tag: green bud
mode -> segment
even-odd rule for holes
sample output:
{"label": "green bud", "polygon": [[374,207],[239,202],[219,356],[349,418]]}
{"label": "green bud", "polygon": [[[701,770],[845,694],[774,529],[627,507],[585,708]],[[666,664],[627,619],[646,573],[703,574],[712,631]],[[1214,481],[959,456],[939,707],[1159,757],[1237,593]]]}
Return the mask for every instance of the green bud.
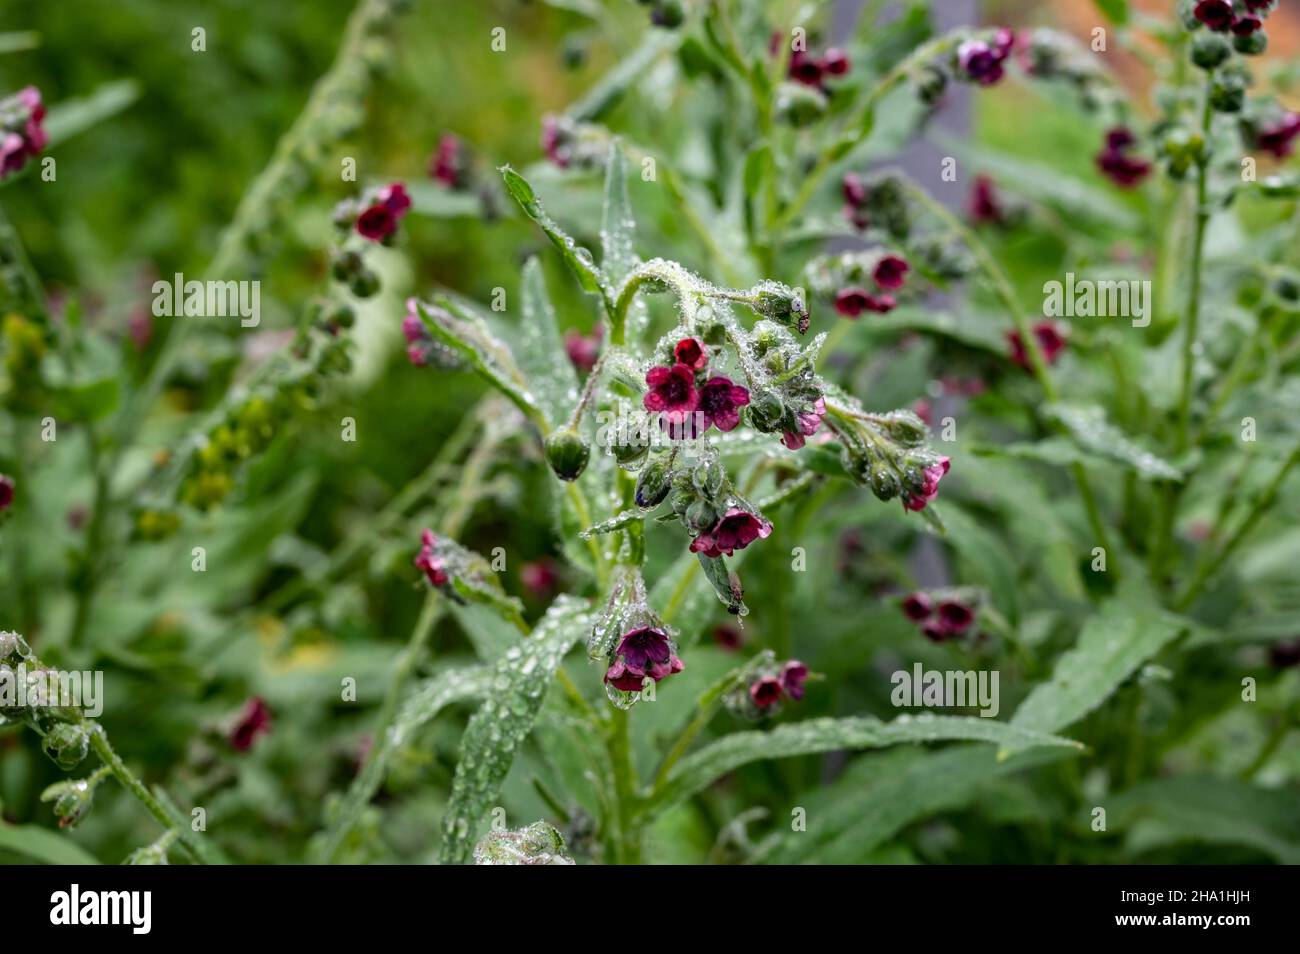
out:
{"label": "green bud", "polygon": [[359,298],[367,298],[372,296],[380,289],[380,280],[377,274],[371,270],[363,267],[355,274],[351,278],[348,283],[349,289],[353,295]]}
{"label": "green bud", "polygon": [[687,507],[683,520],[689,533],[695,535],[711,528],[717,523],[718,516],[716,511],[708,501],[702,498],[697,498]]}
{"label": "green bud", "polygon": [[657,0],[651,14],[651,22],[660,27],[667,29],[674,29],[682,25],[685,19],[685,10],[681,0]]}
{"label": "green bud", "polygon": [[809,314],[805,295],[802,289],[791,288],[776,282],[767,282],[755,288],[753,293],[754,301],[753,306],[758,313],[783,325],[794,325],[801,335],[809,328]]}
{"label": "green bud", "polygon": [[545,452],[547,460],[553,471],[561,480],[570,481],[576,480],[586,468],[590,455],[590,448],[573,429],[563,428],[552,433],[545,443]]}
{"label": "green bud", "polygon": [[545,822],[540,821],[516,831],[493,831],[486,835],[474,848],[474,861],[476,865],[573,865],[574,861],[569,855],[563,838],[557,830]]}
{"label": "green bud", "polygon": [[338,303],[329,314],[328,320],[331,325],[340,328],[350,328],[354,326],[356,317],[355,310],[349,305],[345,303]]}
{"label": "green bud", "polygon": [[1243,55],[1261,55],[1267,48],[1268,40],[1264,30],[1260,29],[1248,35],[1234,35],[1232,42],[1233,48]]}
{"label": "green bud", "polygon": [[884,421],[881,426],[886,435],[904,447],[916,447],[924,444],[929,435],[929,429],[916,413],[906,410],[896,410],[884,416]]}
{"label": "green bud", "polygon": [[882,461],[871,467],[868,477],[869,484],[874,495],[882,501],[887,501],[897,497],[901,489],[900,483],[896,475]]}
{"label": "green bud", "polygon": [[93,805],[94,793],[99,781],[92,775],[92,779],[71,779],[52,784],[43,791],[40,797],[41,802],[54,802],[53,810],[61,828],[73,828],[88,815]]}
{"label": "green bud", "polygon": [[672,473],[668,457],[659,457],[648,464],[639,475],[635,488],[635,502],[640,508],[649,509],[658,506],[667,496],[672,485]]}
{"label": "green bud", "polygon": [[89,729],[82,724],[72,723],[60,723],[52,728],[45,736],[42,742],[43,751],[61,768],[67,770],[73,769],[87,756],[89,749]]}
{"label": "green bud", "polygon": [[752,396],[749,412],[752,420],[756,428],[762,431],[771,432],[779,427],[786,415],[786,409],[779,395],[772,391],[766,391]]}
{"label": "green bud", "polygon": [[1227,39],[1216,33],[1206,32],[1197,35],[1193,40],[1191,51],[1192,62],[1198,67],[1205,70],[1211,70],[1217,68],[1230,58],[1232,53],[1231,45]]}
{"label": "green bud", "polygon": [[648,455],[649,447],[648,443],[637,436],[631,436],[621,442],[614,444],[611,449],[618,464],[625,468],[633,468]]}
{"label": "green bud", "polygon": [[364,268],[362,257],[359,251],[352,249],[338,253],[334,258],[332,265],[332,275],[335,280],[341,283],[347,283]]}
{"label": "green bud", "polygon": [[1276,279],[1274,285],[1274,291],[1279,298],[1293,303],[1300,299],[1300,276],[1293,274],[1283,274]]}
{"label": "green bud", "polygon": [[919,99],[927,106],[932,106],[938,103],[945,92],[948,82],[947,75],[944,71],[933,65],[926,65],[913,78],[913,85]]}
{"label": "green bud", "polygon": [[826,113],[828,102],[826,95],[816,88],[799,83],[783,82],[776,93],[775,109],[779,118],[796,127],[805,127],[817,121]]}

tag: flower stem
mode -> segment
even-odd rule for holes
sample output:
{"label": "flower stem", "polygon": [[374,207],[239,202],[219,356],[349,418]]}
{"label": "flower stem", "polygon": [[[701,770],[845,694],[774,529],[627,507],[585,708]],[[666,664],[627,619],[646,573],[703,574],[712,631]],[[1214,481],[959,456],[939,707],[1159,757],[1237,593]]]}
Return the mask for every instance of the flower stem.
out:
{"label": "flower stem", "polygon": [[[1203,155],[1198,162],[1196,189],[1195,221],[1189,271],[1190,290],[1182,350],[1182,379],[1179,409],[1178,446],[1179,451],[1187,450],[1190,434],[1190,422],[1193,393],[1195,350],[1200,311],[1204,242],[1210,215],[1208,204],[1208,157]],[[1213,78],[1212,71],[1207,77],[1201,120],[1201,135],[1208,149],[1213,115],[1210,95]]]}
{"label": "flower stem", "polygon": [[606,727],[606,742],[615,785],[616,818],[612,844],[614,849],[616,864],[639,864],[641,860],[640,826],[637,820],[638,808],[637,782],[631,756],[629,712],[625,709],[615,708],[610,711]]}

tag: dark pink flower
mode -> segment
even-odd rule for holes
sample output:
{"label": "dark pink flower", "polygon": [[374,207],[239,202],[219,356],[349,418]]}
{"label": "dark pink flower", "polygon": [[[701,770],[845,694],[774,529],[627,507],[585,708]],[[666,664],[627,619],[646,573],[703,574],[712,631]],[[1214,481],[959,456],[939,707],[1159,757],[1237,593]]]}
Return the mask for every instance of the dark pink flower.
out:
{"label": "dark pink flower", "polygon": [[824,72],[829,75],[836,76],[842,76],[847,74],[852,66],[850,60],[845,50],[835,47],[831,47],[826,50],[823,56],[821,65]]}
{"label": "dark pink flower", "polygon": [[873,279],[880,288],[888,291],[900,289],[904,284],[906,275],[909,270],[909,265],[903,258],[893,255],[887,255],[880,259],[873,271]]}
{"label": "dark pink flower", "polygon": [[948,599],[940,602],[937,608],[937,619],[946,632],[954,635],[963,633],[969,628],[974,619],[974,612],[970,607],[960,601],[953,599]]}
{"label": "dark pink flower", "polygon": [[1141,182],[1151,171],[1151,163],[1138,157],[1132,156],[1118,150],[1106,149],[1097,155],[1096,162],[1100,171],[1115,184],[1123,188],[1129,188]]}
{"label": "dark pink flower", "polygon": [[1247,36],[1251,35],[1259,30],[1263,28],[1263,22],[1259,17],[1249,14],[1238,17],[1231,26],[1231,32],[1240,36]]}
{"label": "dark pink flower", "polygon": [[914,512],[922,510],[937,497],[940,480],[947,474],[950,468],[950,458],[941,456],[937,462],[923,470],[923,481],[921,489],[916,493],[905,497],[902,502],[905,510]]}
{"label": "dark pink flower", "polygon": [[401,183],[394,183],[381,189],[377,196],[378,202],[386,207],[398,219],[404,216],[412,204],[409,195]]}
{"label": "dark pink flower", "polygon": [[837,312],[845,317],[858,318],[863,312],[886,313],[896,307],[896,301],[891,294],[873,294],[858,286],[851,286],[840,290],[836,295],[835,306]]}
{"label": "dark pink flower", "polygon": [[761,677],[751,684],[749,688],[749,694],[754,705],[760,709],[767,709],[779,702],[783,694],[782,681],[771,675]]}
{"label": "dark pink flower", "polygon": [[[1052,321],[1044,321],[1038,323],[1032,328],[1046,362],[1050,365],[1055,363],[1067,343]],[[1019,332],[1013,331],[1007,335],[1011,350],[1010,359],[1016,364],[1027,370],[1031,370],[1031,363]]]}
{"label": "dark pink flower", "polygon": [[996,194],[994,181],[988,175],[980,175],[975,179],[968,207],[968,213],[971,219],[978,224],[991,224],[1000,223],[1005,216]]}
{"label": "dark pink flower", "polygon": [[357,232],[364,237],[372,241],[381,241],[393,234],[397,228],[398,218],[387,206],[381,203],[377,203],[365,209],[358,217],[356,223]]}
{"label": "dark pink flower", "polygon": [[914,622],[919,622],[930,617],[933,611],[933,605],[929,596],[922,592],[914,592],[905,597],[900,605],[905,616]]}
{"label": "dark pink flower", "polygon": [[1228,0],[1200,0],[1194,9],[1195,18],[1214,31],[1221,32],[1227,31],[1232,25],[1235,17],[1232,5]]}
{"label": "dark pink flower", "polygon": [[662,415],[659,423],[667,428],[671,436],[682,436],[675,433],[680,430],[699,405],[700,395],[695,386],[694,371],[684,364],[675,364],[671,368],[660,366],[651,368],[646,375],[646,382],[650,389],[642,400],[645,410]]}
{"label": "dark pink flower", "polygon": [[254,696],[246,703],[237,723],[232,730],[228,738],[229,743],[236,751],[243,752],[250,750],[258,737],[271,731],[271,711],[262,698]]}
{"label": "dark pink flower", "polygon": [[864,205],[868,196],[868,191],[864,182],[858,174],[850,172],[845,174],[842,181],[842,194],[847,205],[854,208]]}
{"label": "dark pink flower", "polygon": [[464,188],[467,183],[467,169],[462,144],[456,135],[448,133],[441,136],[436,150],[429,163],[429,175],[442,186],[451,189]]}
{"label": "dark pink flower", "polygon": [[825,402],[823,398],[818,398],[810,412],[801,413],[797,415],[800,428],[799,432],[785,432],[781,439],[782,444],[791,450],[797,450],[805,446],[806,438],[813,435],[817,431],[826,412]]}
{"label": "dark pink flower", "polygon": [[520,570],[520,580],[525,589],[535,598],[543,598],[549,595],[555,588],[559,578],[557,563],[549,557],[543,557],[537,560],[525,563]]}
{"label": "dark pink flower", "polygon": [[792,699],[799,701],[803,699],[805,694],[805,689],[804,685],[808,676],[808,667],[800,661],[792,659],[786,662],[781,671],[780,676],[781,685],[784,690]]}
{"label": "dark pink flower", "polygon": [[738,549],[743,549],[755,540],[769,536],[773,525],[749,512],[738,508],[731,508],[711,530],[696,537],[690,545],[690,552],[703,553],[708,557],[730,556]]}
{"label": "dark pink flower", "polygon": [[912,406],[913,412],[928,426],[932,426],[932,418],[933,410],[931,402],[926,398],[919,398]]}
{"label": "dark pink flower", "polygon": [[673,353],[676,363],[685,365],[693,370],[700,370],[708,363],[707,353],[703,345],[698,339],[692,337],[682,339],[675,345]]}
{"label": "dark pink flower", "polygon": [[15,497],[15,482],[11,476],[0,474],[0,512],[6,510],[12,503]]}
{"label": "dark pink flower", "polygon": [[436,538],[430,529],[425,529],[421,535],[422,547],[413,564],[424,573],[429,583],[436,587],[444,586],[449,582],[450,578],[442,559],[435,554]]}
{"label": "dark pink flower", "polygon": [[739,627],[724,623],[714,627],[713,636],[715,643],[724,650],[733,651],[739,650],[744,645],[744,636]]}
{"label": "dark pink flower", "polygon": [[722,376],[713,376],[699,389],[698,410],[703,417],[703,428],[707,430],[708,424],[715,424],[720,431],[729,432],[739,424],[740,408],[750,403],[749,391],[745,387],[734,384],[729,378]]}
{"label": "dark pink flower", "polygon": [[596,325],[591,335],[586,336],[575,330],[570,329],[565,332],[565,349],[569,359],[576,369],[585,372],[589,372],[594,368],[599,356],[602,333],[602,325]]}
{"label": "dark pink flower", "polygon": [[41,123],[46,114],[39,91],[35,86],[29,86],[0,102],[0,111],[11,116],[9,130],[0,137],[0,178],[21,169],[29,159],[43,151],[48,143],[48,136]]}
{"label": "dark pink flower", "polygon": [[1004,77],[1004,62],[1010,54],[1014,45],[1014,34],[1011,30],[1002,29],[997,32],[993,44],[974,39],[963,42],[957,49],[958,66],[968,79],[982,86],[992,86]]}
{"label": "dark pink flower", "polygon": [[1255,135],[1255,147],[1272,153],[1279,158],[1284,158],[1292,153],[1293,142],[1300,133],[1300,113],[1288,113],[1280,120],[1262,128]]}
{"label": "dark pink flower", "polygon": [[940,643],[948,639],[950,635],[937,620],[929,620],[924,623],[921,628],[922,634],[928,639],[933,642]]}
{"label": "dark pink flower", "polygon": [[667,676],[682,671],[685,666],[673,651],[672,645],[666,633],[659,629],[647,626],[632,630],[623,635],[615,651],[615,660],[606,671],[605,680],[616,688],[630,693],[641,690],[647,676],[657,683]]}
{"label": "dark pink flower", "polygon": [[548,159],[559,168],[567,168],[571,160],[572,149],[569,135],[562,127],[559,118],[549,115],[543,118],[541,141],[541,146]]}
{"label": "dark pink flower", "polygon": [[820,86],[824,70],[823,64],[815,58],[803,51],[795,51],[792,55],[789,63],[788,74],[791,79],[803,84],[813,86]]}

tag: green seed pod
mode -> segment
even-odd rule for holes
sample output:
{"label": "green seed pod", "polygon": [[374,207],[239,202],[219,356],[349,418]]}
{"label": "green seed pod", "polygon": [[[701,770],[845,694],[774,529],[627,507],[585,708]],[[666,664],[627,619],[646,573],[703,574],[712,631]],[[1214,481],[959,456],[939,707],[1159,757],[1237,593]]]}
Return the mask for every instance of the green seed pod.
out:
{"label": "green seed pod", "polygon": [[1198,67],[1205,70],[1211,70],[1217,68],[1230,58],[1232,54],[1231,45],[1227,39],[1216,33],[1206,32],[1196,36],[1193,41],[1191,51],[1192,62]]}
{"label": "green seed pod", "polygon": [[352,276],[348,283],[349,289],[355,297],[364,299],[372,296],[380,289],[380,280],[378,275],[370,269],[362,267],[357,273]]}
{"label": "green seed pod", "polygon": [[685,10],[681,0],[657,0],[654,8],[651,13],[651,22],[660,27],[667,29],[674,29],[682,25],[685,19]]}
{"label": "green seed pod", "polygon": [[89,729],[82,724],[60,723],[48,732],[42,742],[43,750],[59,767],[68,770],[75,768],[87,755],[89,750]]}
{"label": "green seed pod", "polygon": [[672,473],[668,457],[660,457],[646,466],[638,478],[635,489],[635,502],[640,508],[649,509],[657,506],[667,497],[672,485]]}
{"label": "green seed pod", "polygon": [[718,515],[714,507],[706,500],[702,498],[696,498],[687,508],[682,520],[689,533],[693,536],[711,528],[717,523]]}
{"label": "green seed pod", "polygon": [[882,501],[887,501],[897,497],[902,488],[896,475],[882,462],[871,468],[868,477],[869,484],[874,495]]}
{"label": "green seed pod", "polygon": [[1235,50],[1244,55],[1260,55],[1266,51],[1268,43],[1267,37],[1262,29],[1258,29],[1249,35],[1235,35],[1232,40],[1232,45]]}
{"label": "green seed pod", "polygon": [[570,481],[576,480],[586,468],[590,455],[590,448],[573,429],[563,428],[552,433],[545,442],[545,452],[548,463],[554,472],[561,480]]}

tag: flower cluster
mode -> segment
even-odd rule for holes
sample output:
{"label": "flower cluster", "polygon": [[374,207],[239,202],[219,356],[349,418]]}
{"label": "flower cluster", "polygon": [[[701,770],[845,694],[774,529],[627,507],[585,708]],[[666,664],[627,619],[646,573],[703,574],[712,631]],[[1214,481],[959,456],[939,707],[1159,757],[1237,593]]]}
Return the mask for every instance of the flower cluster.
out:
{"label": "flower cluster", "polygon": [[0,696],[0,724],[15,722],[26,724],[42,736],[42,749],[55,763],[65,770],[73,769],[88,755],[92,725],[77,706],[66,705],[67,698],[58,698],[60,682],[57,673],[44,666],[21,635],[8,631],[0,631],[0,682],[18,689],[20,679],[24,681],[21,693],[11,700]]}
{"label": "flower cluster", "polygon": [[901,254],[881,249],[844,253],[816,258],[807,266],[805,274],[811,290],[821,298],[832,301],[836,312],[845,318],[856,319],[866,312],[882,314],[892,311],[898,304],[897,294],[904,286],[911,265]]}
{"label": "flower cluster", "polygon": [[895,239],[906,239],[910,230],[910,214],[902,183],[897,177],[888,174],[869,179],[858,173],[849,172],[842,178],[841,189],[844,200],[844,215],[856,229],[862,231],[872,227]]}
{"label": "flower cluster", "polygon": [[835,415],[826,418],[841,443],[840,462],[847,476],[870,489],[882,502],[899,497],[905,510],[915,512],[923,511],[937,496],[940,482],[950,469],[951,460],[926,447],[929,432],[924,422],[912,411],[898,410],[883,415],[865,412],[857,402],[843,395],[836,395]]}
{"label": "flower cluster", "polygon": [[391,244],[399,228],[401,220],[411,208],[411,199],[402,183],[394,183],[383,187],[368,190],[358,199],[347,199],[337,205],[333,217],[335,225],[344,233],[353,230],[368,241]]}
{"label": "flower cluster", "polygon": [[1104,147],[1098,154],[1095,161],[1099,170],[1118,186],[1129,188],[1137,184],[1151,172],[1151,163],[1130,153],[1136,142],[1136,138],[1130,130],[1124,127],[1116,127],[1107,132]]}
{"label": "flower cluster", "polygon": [[421,538],[421,548],[413,562],[417,569],[421,571],[430,585],[436,588],[441,588],[449,584],[450,578],[443,558],[437,552],[437,537],[427,528],[422,531]]}
{"label": "flower cluster", "polygon": [[673,348],[671,364],[654,366],[644,375],[648,390],[643,399],[644,409],[658,416],[659,423],[673,439],[696,439],[713,426],[724,432],[733,430],[740,423],[740,409],[750,403],[749,390],[725,376],[707,373],[708,352],[704,344],[694,337],[679,340]]}
{"label": "flower cluster", "polygon": [[1016,41],[1015,32],[1006,28],[999,28],[989,37],[967,39],[958,46],[954,55],[954,72],[959,78],[984,86],[994,85],[1003,78],[1005,71],[1004,64],[1013,51]]}
{"label": "flower cluster", "polygon": [[[1230,0],[1196,0],[1189,18],[1184,11],[1184,23],[1194,30],[1203,25],[1213,33],[1231,35],[1232,45],[1238,52],[1249,55],[1258,55],[1267,48],[1267,40],[1263,30],[1264,19],[1276,6],[1275,0],[1239,0],[1235,3]],[[1218,44],[1203,43],[1203,47],[1207,49]]]}
{"label": "flower cluster", "polygon": [[774,661],[772,652],[767,651],[748,668],[749,677],[724,697],[724,703],[730,711],[744,718],[753,720],[774,717],[780,712],[786,701],[801,702],[805,694],[805,684],[809,677],[807,665],[793,658],[779,665]]}
{"label": "flower cluster", "polygon": [[900,604],[903,614],[920,628],[922,635],[934,642],[939,643],[968,633],[976,619],[976,605],[963,594],[955,593],[938,594],[937,598],[919,590],[906,596]]}
{"label": "flower cluster", "polygon": [[[850,59],[845,51],[837,47],[829,47],[819,57],[803,49],[793,49],[786,68],[788,78],[798,83],[824,91],[827,79],[843,77],[849,73],[851,66]],[[777,55],[784,40],[783,36],[779,31],[772,34],[769,48],[772,55]]]}
{"label": "flower cluster", "polygon": [[644,581],[636,568],[623,568],[611,589],[611,593],[589,636],[587,648],[589,659],[606,667],[603,679],[608,698],[619,708],[629,708],[641,699],[654,699],[654,687],[666,677],[683,671],[684,664],[678,655],[673,632],[649,609]]}
{"label": "flower cluster", "polygon": [[30,159],[41,153],[48,143],[48,135],[42,125],[45,111],[39,90],[33,86],[29,86],[0,101],[0,180],[22,169]]}
{"label": "flower cluster", "polygon": [[[436,340],[426,327],[419,314],[419,302],[415,297],[408,297],[405,303],[406,310],[401,323],[402,332],[407,344],[406,354],[411,364],[417,367],[434,366],[444,370],[459,369],[464,364],[459,356],[442,342]],[[434,306],[424,306],[433,310]]]}

